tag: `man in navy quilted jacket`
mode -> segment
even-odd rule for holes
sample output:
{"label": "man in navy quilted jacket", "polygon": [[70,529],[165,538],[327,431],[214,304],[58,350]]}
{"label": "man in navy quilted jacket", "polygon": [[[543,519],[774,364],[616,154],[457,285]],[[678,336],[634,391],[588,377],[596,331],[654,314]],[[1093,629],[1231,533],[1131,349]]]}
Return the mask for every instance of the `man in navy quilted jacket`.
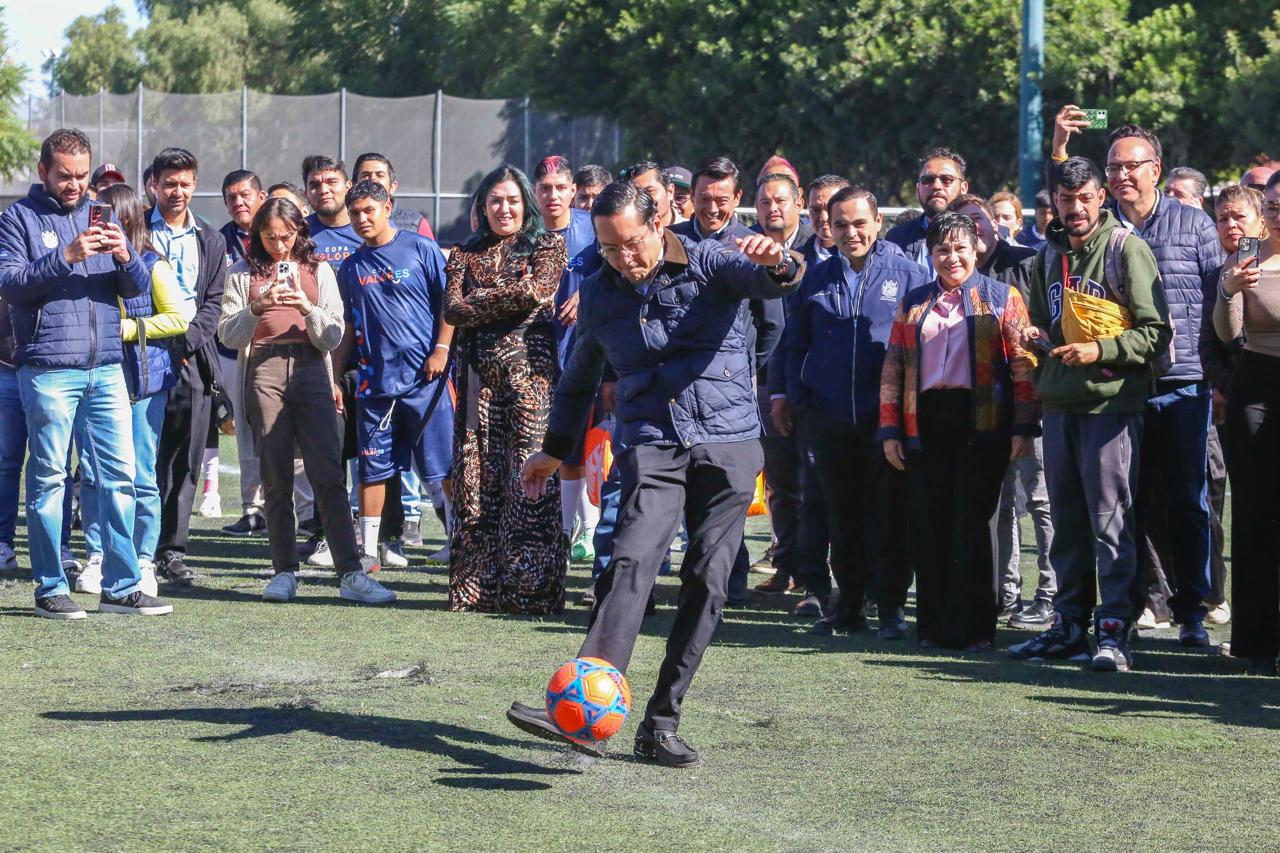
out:
{"label": "man in navy quilted jacket", "polygon": [[[1215,299],[1218,271],[1223,259],[1213,222],[1204,211],[1163,197],[1159,190],[1163,150],[1155,133],[1130,123],[1112,131],[1105,169],[1112,213],[1150,246],[1155,256],[1173,330],[1169,368],[1156,377],[1144,418],[1143,438],[1139,453],[1139,481],[1136,501],[1140,542],[1147,538],[1147,547],[1140,547],[1140,570],[1152,591],[1162,587],[1150,554],[1155,550],[1175,592],[1166,603],[1180,627],[1180,642],[1186,646],[1206,646],[1211,643],[1203,625],[1207,610],[1205,602],[1214,598],[1211,580],[1211,510],[1208,498],[1207,437],[1211,424],[1211,392],[1197,351],[1203,307]],[[1086,127],[1082,112],[1072,104],[1061,109],[1055,120],[1053,160],[1066,160],[1069,135]],[[1148,592],[1148,608],[1163,608],[1162,596]]]}
{"label": "man in navy quilted jacket", "polygon": [[[636,735],[635,754],[668,767],[696,767],[699,754],[676,733],[685,694],[720,618],[727,595],[729,574],[743,538],[743,523],[762,464],[760,416],[752,383],[751,318],[746,299],[777,299],[797,287],[805,265],[770,237],[748,233],[731,247],[708,240],[695,242],[662,225],[653,198],[630,182],[609,185],[596,199],[591,213],[605,267],[582,283],[576,347],[556,388],[542,451],[531,455],[521,474],[526,494],[539,495],[585,424],[606,362],[617,372],[615,441],[627,447],[614,459],[621,472],[622,491],[611,560],[596,584],[590,628],[578,655],[603,658],[624,671],[629,662],[653,584],[683,510],[690,539],[677,610],[657,683]],[[516,703],[507,714],[513,724],[537,736],[565,741],[542,709]],[[601,748],[574,743],[579,751],[600,754]]]}
{"label": "man in navy quilted jacket", "polygon": [[85,445],[80,452],[91,458],[98,477],[99,510],[105,545],[100,612],[158,616],[172,612],[172,606],[141,591],[142,578],[133,542],[135,494],[131,415],[123,370],[119,297],[134,297],[148,292],[150,274],[116,222],[110,221],[110,208],[91,201],[88,194],[92,148],[82,131],[60,128],[43,141],[38,169],[41,182],[0,215],[0,309],[9,312],[14,337],[19,389],[29,435],[26,492],[28,528],[37,616],[63,620],[85,619],[85,612],[70,596],[59,550],[68,454],[74,424],[79,418],[85,425]]}

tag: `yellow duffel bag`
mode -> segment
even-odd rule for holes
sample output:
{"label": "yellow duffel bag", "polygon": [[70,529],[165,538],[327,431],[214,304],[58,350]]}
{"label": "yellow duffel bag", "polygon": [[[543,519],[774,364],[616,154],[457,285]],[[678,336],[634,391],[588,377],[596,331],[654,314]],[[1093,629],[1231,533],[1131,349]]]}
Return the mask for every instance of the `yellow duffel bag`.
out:
{"label": "yellow duffel bag", "polygon": [[1064,287],[1061,327],[1065,343],[1069,344],[1095,342],[1101,339],[1117,337],[1122,331],[1132,328],[1133,320],[1132,313],[1118,303]]}

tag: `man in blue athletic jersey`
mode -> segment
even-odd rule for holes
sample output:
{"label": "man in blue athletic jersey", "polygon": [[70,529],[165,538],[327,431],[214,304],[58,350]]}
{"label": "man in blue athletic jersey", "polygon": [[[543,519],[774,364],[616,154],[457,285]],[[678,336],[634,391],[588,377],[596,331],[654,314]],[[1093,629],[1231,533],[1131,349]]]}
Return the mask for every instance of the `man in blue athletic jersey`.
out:
{"label": "man in blue athletic jersey", "polygon": [[[555,301],[560,334],[559,357],[561,365],[565,364],[571,349],[578,308],[578,293],[581,283],[601,266],[590,213],[573,207],[576,189],[572,164],[562,155],[550,155],[538,163],[533,174],[535,197],[548,231],[560,235],[565,241],[568,260]],[[571,552],[574,559],[587,560],[595,556],[591,544],[600,511],[589,500],[585,486],[583,459],[585,429],[561,469],[561,496],[564,533],[572,540]],[[598,419],[598,415],[589,419],[588,429]]]}
{"label": "man in blue athletic jersey", "polygon": [[344,161],[323,155],[310,155],[303,160],[302,169],[304,186],[308,202],[314,211],[306,220],[311,236],[315,243],[318,258],[328,262],[336,268],[353,252],[364,243],[351,227],[349,214],[345,202],[351,184]]}
{"label": "man in blue athletic jersey", "polygon": [[348,323],[342,344],[332,354],[336,375],[356,353],[357,434],[361,536],[365,554],[378,559],[377,546],[387,481],[413,466],[426,483],[439,483],[449,474],[454,413],[445,374],[454,329],[441,319],[441,305],[445,284],[444,259],[435,241],[410,232],[398,230],[391,221],[392,202],[384,186],[366,179],[347,192],[346,202],[352,226],[363,242],[342,264],[338,277]]}

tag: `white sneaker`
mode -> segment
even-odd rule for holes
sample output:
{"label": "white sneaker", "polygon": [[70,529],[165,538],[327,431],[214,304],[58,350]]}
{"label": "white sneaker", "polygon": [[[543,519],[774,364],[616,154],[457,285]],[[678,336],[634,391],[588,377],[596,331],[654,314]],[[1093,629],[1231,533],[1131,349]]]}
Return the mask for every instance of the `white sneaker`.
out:
{"label": "white sneaker", "polygon": [[1231,619],[1231,611],[1228,603],[1224,602],[1216,606],[1210,608],[1205,618],[1206,622],[1219,625],[1228,624]]}
{"label": "white sneaker", "polygon": [[385,543],[381,546],[380,559],[381,565],[386,568],[397,569],[403,569],[409,567],[409,561],[404,552],[403,547],[398,538]]}
{"label": "white sneaker", "polygon": [[451,558],[450,544],[447,541],[442,548],[427,557],[427,561],[431,563],[448,564]]}
{"label": "white sneaker", "polygon": [[147,595],[153,597],[158,597],[158,582],[154,567],[154,561],[144,558],[139,558],[139,565],[141,580],[139,589]]}
{"label": "white sneaker", "polygon": [[287,602],[293,600],[296,596],[297,583],[295,572],[283,572],[275,575],[265,588],[262,600],[270,602]]}
{"label": "white sneaker", "polygon": [[1153,630],[1161,628],[1168,628],[1171,623],[1166,620],[1158,623],[1152,610],[1149,607],[1144,609],[1135,624],[1139,630]]}
{"label": "white sneaker", "polygon": [[75,584],[76,592],[100,595],[102,591],[102,582],[103,576],[102,572],[103,554],[92,554],[77,578]]}
{"label": "white sneaker", "polygon": [[9,545],[0,543],[0,571],[11,570],[17,569],[17,563],[16,554],[13,548]]}
{"label": "white sneaker", "polygon": [[334,564],[327,540],[321,540],[316,549],[306,560],[306,564],[310,566],[322,568],[333,568]]}
{"label": "white sneaker", "polygon": [[202,497],[198,509],[198,513],[201,517],[212,518],[222,517],[222,512],[219,492],[206,492]]}
{"label": "white sneaker", "polygon": [[395,593],[387,589],[363,571],[351,571],[342,576],[340,587],[340,597],[347,600],[370,604],[386,604],[396,601]]}

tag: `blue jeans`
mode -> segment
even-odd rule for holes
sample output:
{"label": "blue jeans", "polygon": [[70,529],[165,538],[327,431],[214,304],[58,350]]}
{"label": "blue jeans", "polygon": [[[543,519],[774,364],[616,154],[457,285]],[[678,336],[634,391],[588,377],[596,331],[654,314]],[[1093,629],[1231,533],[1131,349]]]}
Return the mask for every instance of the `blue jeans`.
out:
{"label": "blue jeans", "polygon": [[[161,501],[156,474],[157,449],[168,397],[168,389],[131,404],[132,432],[136,464],[134,483],[136,502],[133,542],[139,559],[153,560],[160,536]],[[90,456],[82,451],[80,463],[82,520],[86,554],[102,554],[101,524],[99,516],[97,479]],[[82,426],[78,425],[76,431],[77,445],[84,449],[89,445]]]}
{"label": "blue jeans", "polygon": [[20,477],[26,450],[27,429],[19,392],[17,374],[13,369],[0,365],[0,543],[10,546],[14,545],[20,487]]}
{"label": "blue jeans", "polygon": [[[1155,529],[1162,527],[1167,531],[1160,560],[1176,593],[1167,601],[1176,621],[1182,623],[1203,621],[1208,608],[1203,603],[1214,599],[1211,577],[1211,535],[1212,513],[1208,497],[1208,432],[1212,425],[1211,390],[1206,382],[1196,382],[1168,389],[1148,399],[1144,419],[1137,500],[1139,544]],[[1140,577],[1146,578],[1152,570],[1147,548],[1139,546]]]}
{"label": "blue jeans", "polygon": [[30,449],[26,479],[29,544],[36,598],[68,593],[68,583],[61,566],[60,547],[68,452],[74,431],[79,427],[85,439],[82,455],[92,465],[98,486],[97,507],[104,534],[103,593],[117,598],[135,591],[141,579],[132,536],[135,516],[134,453],[127,392],[123,372],[118,364],[85,370],[23,366],[18,370],[19,388],[26,419]]}

